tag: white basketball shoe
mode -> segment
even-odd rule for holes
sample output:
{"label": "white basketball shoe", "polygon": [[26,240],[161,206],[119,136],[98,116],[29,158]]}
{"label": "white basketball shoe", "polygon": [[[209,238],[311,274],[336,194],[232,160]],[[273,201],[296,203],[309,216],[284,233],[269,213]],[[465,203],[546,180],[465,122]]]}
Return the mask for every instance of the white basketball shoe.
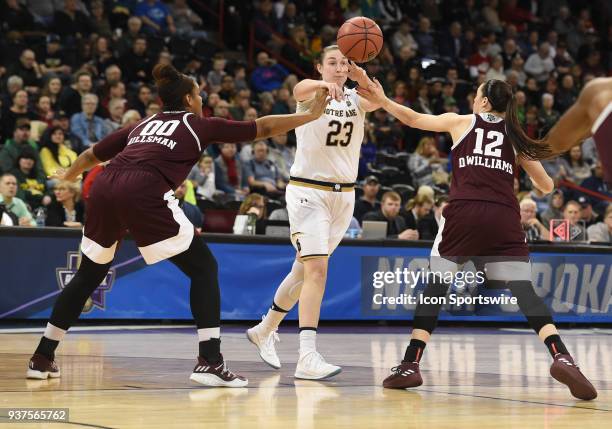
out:
{"label": "white basketball shoe", "polygon": [[342,371],[341,367],[327,363],[321,355],[316,351],[311,351],[300,355],[296,368],[295,377],[299,379],[318,380],[329,378],[338,374]]}
{"label": "white basketball shoe", "polygon": [[277,333],[277,329],[270,331],[262,327],[261,323],[247,330],[246,335],[249,341],[255,345],[258,349],[261,359],[270,366],[276,369],[280,369],[281,365],[280,360],[275,349],[275,343],[280,341],[279,337]]}

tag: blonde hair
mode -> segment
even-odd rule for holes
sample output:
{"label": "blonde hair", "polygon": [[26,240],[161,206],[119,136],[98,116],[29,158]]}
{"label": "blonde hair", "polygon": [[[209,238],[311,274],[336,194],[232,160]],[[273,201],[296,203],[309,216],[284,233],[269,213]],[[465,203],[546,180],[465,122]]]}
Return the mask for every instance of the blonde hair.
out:
{"label": "blonde hair", "polygon": [[335,45],[330,45],[324,48],[323,49],[320,53],[316,61],[317,63],[322,65],[325,59],[326,54],[332,51],[339,50],[340,50],[339,46],[334,44]]}
{"label": "blonde hair", "polygon": [[65,188],[70,191],[74,194],[74,201],[76,202],[80,200],[81,194],[81,190],[80,183],[77,183],[65,180],[60,180],[62,181],[59,181],[55,184],[54,189],[55,190],[59,188]]}
{"label": "blonde hair", "polygon": [[397,192],[393,191],[387,191],[389,192],[385,192],[382,196],[381,201],[383,203],[388,199],[392,200],[393,201],[400,201],[401,203],[401,197]]}
{"label": "blonde hair", "polygon": [[425,204],[430,204],[433,206],[434,202],[433,198],[428,195],[424,193],[420,193],[422,194],[417,194],[414,198],[410,199],[406,204],[405,208],[407,211],[411,210],[415,207],[417,206],[421,206]]}
{"label": "blonde hair", "polygon": [[130,124],[131,122],[132,121],[137,122],[141,119],[141,115],[140,114],[137,110],[132,109],[125,112],[122,118],[122,119],[121,123],[122,127]]}
{"label": "blonde hair", "polygon": [[[434,143],[434,147],[435,145],[435,141],[433,137],[429,136],[425,136],[420,139],[415,152],[422,156],[423,156],[423,150],[426,143],[430,142]],[[437,146],[436,148],[435,147],[437,153]]]}
{"label": "blonde hair", "polygon": [[263,203],[263,206],[261,218],[265,219],[267,214],[266,209],[265,199],[263,195],[256,193],[250,193],[244,200],[241,205],[239,209],[239,214],[246,214],[251,207],[253,207],[255,202],[259,200]]}

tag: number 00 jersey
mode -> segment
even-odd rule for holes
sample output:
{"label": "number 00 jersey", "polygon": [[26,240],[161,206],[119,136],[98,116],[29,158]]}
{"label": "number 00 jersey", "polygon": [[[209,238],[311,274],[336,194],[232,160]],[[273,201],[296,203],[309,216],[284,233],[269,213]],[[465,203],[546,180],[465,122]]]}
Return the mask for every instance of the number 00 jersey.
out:
{"label": "number 00 jersey", "polygon": [[[351,183],[356,181],[360,152],[364,134],[364,126],[365,112],[359,107],[359,97],[354,89],[345,89],[343,101],[330,100],[324,113],[316,120],[296,128],[297,146],[295,161],[290,171],[291,176],[296,177],[335,183]],[[298,103],[297,112],[305,111],[312,101]]]}
{"label": "number 00 jersey", "polygon": [[505,134],[505,120],[489,113],[482,113],[473,115],[472,125],[454,145],[452,149],[452,178],[450,194],[450,200],[478,200],[495,202],[505,204],[519,211],[518,203],[514,193],[514,181],[516,166],[516,155],[512,144]]}

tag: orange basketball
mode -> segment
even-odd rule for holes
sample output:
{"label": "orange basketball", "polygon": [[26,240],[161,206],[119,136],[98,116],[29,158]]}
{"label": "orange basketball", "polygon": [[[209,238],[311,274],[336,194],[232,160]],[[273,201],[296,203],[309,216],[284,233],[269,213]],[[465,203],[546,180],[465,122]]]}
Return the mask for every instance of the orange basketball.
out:
{"label": "orange basketball", "polygon": [[355,17],[346,21],[340,28],[337,34],[337,44],[340,50],[348,59],[358,63],[361,63],[369,61],[376,57],[382,48],[383,44],[383,37],[381,29],[372,19],[365,17]]}

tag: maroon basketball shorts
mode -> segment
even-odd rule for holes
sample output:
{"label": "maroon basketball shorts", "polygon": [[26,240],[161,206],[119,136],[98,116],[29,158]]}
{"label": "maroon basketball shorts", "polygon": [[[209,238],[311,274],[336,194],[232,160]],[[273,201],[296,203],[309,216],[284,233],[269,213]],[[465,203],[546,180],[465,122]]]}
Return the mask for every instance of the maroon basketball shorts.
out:
{"label": "maroon basketball shorts", "polygon": [[602,112],[594,123],[591,131],[596,144],[597,149],[602,165],[604,175],[604,179],[608,184],[612,184],[612,103],[611,101]]}
{"label": "maroon basketball shorts", "polygon": [[438,232],[431,253],[431,267],[448,267],[451,261],[453,268],[462,265],[469,261],[476,261],[490,268],[486,275],[492,278],[510,280],[515,278],[530,279],[529,253],[525,234],[522,229],[520,221],[520,215],[518,211],[506,205],[486,201],[464,200],[453,200],[444,208]]}
{"label": "maroon basketball shorts", "polygon": [[174,192],[162,176],[155,172],[142,169],[115,169],[109,167],[98,176],[92,186],[87,208],[87,214],[81,246],[81,250],[88,258],[97,263],[104,264],[112,261],[118,243],[128,230],[135,241],[146,263],[151,264],[176,255],[188,249],[194,236],[194,228],[179,206],[179,202],[174,196]]}

